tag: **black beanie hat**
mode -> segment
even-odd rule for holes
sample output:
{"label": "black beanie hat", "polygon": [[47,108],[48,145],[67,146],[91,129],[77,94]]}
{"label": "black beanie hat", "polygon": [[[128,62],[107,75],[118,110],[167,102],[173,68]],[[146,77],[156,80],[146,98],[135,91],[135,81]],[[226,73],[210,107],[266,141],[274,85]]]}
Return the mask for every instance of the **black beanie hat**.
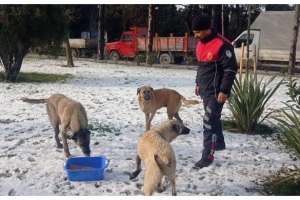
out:
{"label": "black beanie hat", "polygon": [[211,18],[207,15],[199,15],[195,17],[192,21],[192,29],[193,31],[197,31],[209,29],[211,28]]}

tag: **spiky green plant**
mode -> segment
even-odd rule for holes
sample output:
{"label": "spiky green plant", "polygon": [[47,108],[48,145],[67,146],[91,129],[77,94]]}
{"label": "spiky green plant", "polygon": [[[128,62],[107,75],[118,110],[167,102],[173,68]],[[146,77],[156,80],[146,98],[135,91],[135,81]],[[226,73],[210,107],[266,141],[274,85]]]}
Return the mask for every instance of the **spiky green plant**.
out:
{"label": "spiky green plant", "polygon": [[279,129],[283,134],[287,140],[288,145],[294,149],[297,157],[300,159],[300,110],[293,106],[286,103],[284,103],[287,107],[289,109],[284,108],[280,109],[280,111],[277,115],[273,117],[278,123],[278,127]]}
{"label": "spiky green plant", "polygon": [[292,99],[290,100],[288,100],[287,103],[294,102],[298,109],[300,109],[300,88],[297,84],[297,79],[293,79],[291,77],[289,81],[286,85],[288,89],[288,92],[285,93]]}
{"label": "spiky green plant", "polygon": [[[300,159],[300,88],[297,84],[296,79],[291,79],[286,85],[288,89],[287,95],[291,98],[285,102],[281,102],[286,106],[278,110],[277,115],[273,116],[273,119],[278,122],[277,126],[279,131],[283,134],[286,139],[285,144],[289,147],[294,150],[296,156]],[[282,177],[278,178],[278,181],[272,181],[276,183],[270,183],[272,191],[276,191],[275,193],[279,191],[284,192],[288,191],[294,194],[297,191],[296,195],[300,194],[299,193],[299,189],[295,190],[295,188],[299,188],[298,186],[300,183],[300,168],[294,165],[298,173],[290,175],[287,177]],[[274,125],[276,123],[272,122]]]}
{"label": "spiky green plant", "polygon": [[283,82],[284,78],[276,84],[275,88],[267,89],[267,86],[278,76],[276,75],[272,76],[267,82],[263,83],[262,84],[263,76],[256,86],[255,81],[255,75],[249,74],[248,79],[244,79],[241,83],[236,79],[232,89],[232,93],[228,101],[229,108],[233,115],[233,120],[236,125],[240,130],[241,132],[250,133],[254,131],[256,127],[264,121],[272,112],[268,113],[266,116],[262,117],[262,113],[265,111],[266,105],[270,99],[277,90],[281,84]]}
{"label": "spiky green plant", "polygon": [[297,84],[295,79],[290,79],[289,83],[286,85],[288,88],[288,92],[285,94],[288,94],[291,99],[285,102],[282,102],[286,107],[281,108],[276,116],[272,117],[278,122],[278,127],[281,131],[287,140],[287,145],[294,149],[297,156],[300,160],[300,88]]}

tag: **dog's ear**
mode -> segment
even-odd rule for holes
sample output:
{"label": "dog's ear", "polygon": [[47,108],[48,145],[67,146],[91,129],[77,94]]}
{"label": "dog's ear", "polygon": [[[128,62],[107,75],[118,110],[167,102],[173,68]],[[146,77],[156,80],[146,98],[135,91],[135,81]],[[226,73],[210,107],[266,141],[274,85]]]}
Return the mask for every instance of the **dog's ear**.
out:
{"label": "dog's ear", "polygon": [[139,88],[137,88],[137,96],[139,94],[141,89]]}
{"label": "dog's ear", "polygon": [[154,88],[150,87],[150,90],[153,91],[153,89]]}

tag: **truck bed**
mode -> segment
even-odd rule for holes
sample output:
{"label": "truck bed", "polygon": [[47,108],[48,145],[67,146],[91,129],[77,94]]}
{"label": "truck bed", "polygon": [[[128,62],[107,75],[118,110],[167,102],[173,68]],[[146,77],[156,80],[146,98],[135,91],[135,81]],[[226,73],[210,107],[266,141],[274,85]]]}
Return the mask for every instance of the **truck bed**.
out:
{"label": "truck bed", "polygon": [[[188,52],[195,51],[196,46],[198,41],[196,38],[192,37],[184,38],[186,37],[154,37],[153,40],[153,51],[179,51]],[[148,42],[148,38],[142,37],[144,38],[137,38],[137,50],[140,51],[147,51]]]}
{"label": "truck bed", "polygon": [[98,40],[96,39],[69,39],[71,49],[72,48],[97,48],[98,44]]}

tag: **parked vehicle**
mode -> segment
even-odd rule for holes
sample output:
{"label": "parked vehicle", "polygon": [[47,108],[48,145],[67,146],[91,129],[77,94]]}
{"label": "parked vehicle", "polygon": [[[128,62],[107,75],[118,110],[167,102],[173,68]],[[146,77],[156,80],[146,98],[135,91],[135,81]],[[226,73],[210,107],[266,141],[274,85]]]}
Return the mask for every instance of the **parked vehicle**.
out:
{"label": "parked vehicle", "polygon": [[[293,11],[264,11],[257,17],[250,27],[250,34],[249,57],[251,58],[253,55],[253,46],[256,45],[256,60],[259,65],[264,66],[287,67],[289,61],[291,41],[293,37],[294,16],[295,12]],[[241,55],[241,44],[244,43],[245,45],[244,58],[247,52],[246,48],[247,36],[247,30],[245,30],[232,42],[238,63],[240,61]],[[298,34],[297,50],[296,55],[296,66],[300,67],[300,34]]]}
{"label": "parked vehicle", "polygon": [[77,39],[71,38],[73,39],[69,39],[70,46],[71,48],[72,56],[75,57],[79,57],[84,56],[89,57],[96,53],[97,53],[98,43],[98,39]]}
{"label": "parked vehicle", "polygon": [[[90,57],[94,54],[97,54],[98,44],[98,31],[84,31],[86,32],[81,32],[81,38],[77,39],[78,38],[70,38],[69,41],[71,49],[72,55],[74,57],[82,57],[80,56]],[[104,35],[105,40],[105,44],[107,40],[107,32],[105,32],[105,37]]]}
{"label": "parked vehicle", "polygon": [[[157,33],[153,39],[153,51],[157,53],[156,55],[159,60],[161,64],[181,63],[184,59],[184,57],[194,54],[197,43],[197,39],[193,37],[189,37],[187,32],[184,37],[173,37],[173,34],[170,34],[170,37],[158,37]],[[147,27],[130,27],[130,31],[124,31],[119,42],[111,42],[106,44],[106,50],[109,55],[110,60],[118,60],[122,58],[134,58],[138,54],[144,54],[147,52],[148,40],[148,31]]]}

